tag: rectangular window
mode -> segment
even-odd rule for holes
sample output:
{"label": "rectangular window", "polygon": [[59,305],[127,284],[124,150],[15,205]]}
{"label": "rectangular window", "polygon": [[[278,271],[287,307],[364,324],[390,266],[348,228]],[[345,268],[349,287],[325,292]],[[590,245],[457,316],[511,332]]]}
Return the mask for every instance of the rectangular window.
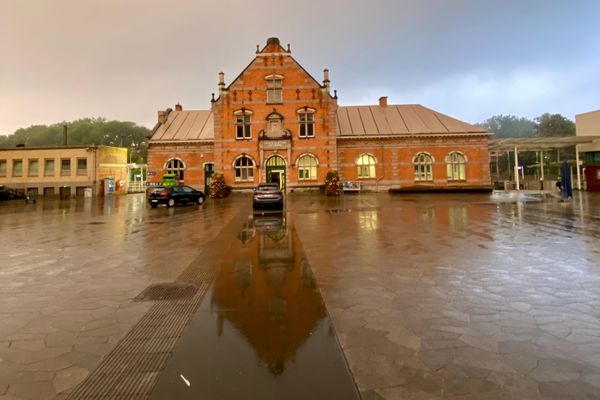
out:
{"label": "rectangular window", "polygon": [[7,161],[5,160],[0,160],[0,177],[6,177],[7,171]]}
{"label": "rectangular window", "polygon": [[39,171],[38,169],[39,163],[38,159],[29,159],[28,162],[28,176],[33,177],[35,177],[39,175]]}
{"label": "rectangular window", "polygon": [[236,117],[236,139],[251,139],[251,114],[237,114]]}
{"label": "rectangular window", "polygon": [[267,79],[267,103],[282,103],[282,79],[276,78],[272,79]]}
{"label": "rectangular window", "polygon": [[300,113],[299,116],[300,129],[299,136],[302,137],[314,137],[314,114],[309,112],[305,113]]}
{"label": "rectangular window", "polygon": [[78,160],[77,158],[77,175],[82,176],[83,174],[83,176],[87,175],[87,159],[83,158],[79,158]]}
{"label": "rectangular window", "polygon": [[55,160],[53,159],[45,159],[44,164],[44,176],[54,176],[55,174]]}
{"label": "rectangular window", "polygon": [[71,159],[61,159],[61,170],[60,175],[63,176],[71,176]]}
{"label": "rectangular window", "polygon": [[13,165],[12,176],[15,177],[21,177],[22,175],[23,164],[22,160],[13,160]]}

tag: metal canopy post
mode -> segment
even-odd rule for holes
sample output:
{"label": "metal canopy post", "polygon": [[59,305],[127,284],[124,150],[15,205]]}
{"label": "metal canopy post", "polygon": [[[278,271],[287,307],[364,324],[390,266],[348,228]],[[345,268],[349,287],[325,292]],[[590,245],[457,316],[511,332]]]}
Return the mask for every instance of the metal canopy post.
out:
{"label": "metal canopy post", "polygon": [[579,145],[577,145],[575,146],[576,154],[576,161],[577,181],[577,189],[581,191],[582,186],[581,185],[580,163],[579,156]]}
{"label": "metal canopy post", "polygon": [[541,180],[544,181],[544,150],[540,151],[540,158],[541,176]]}
{"label": "metal canopy post", "polygon": [[514,161],[515,161],[514,166],[514,173],[516,186],[516,190],[519,191],[520,189],[520,179],[518,167],[518,149],[516,145],[515,144],[514,150],[515,154]]}

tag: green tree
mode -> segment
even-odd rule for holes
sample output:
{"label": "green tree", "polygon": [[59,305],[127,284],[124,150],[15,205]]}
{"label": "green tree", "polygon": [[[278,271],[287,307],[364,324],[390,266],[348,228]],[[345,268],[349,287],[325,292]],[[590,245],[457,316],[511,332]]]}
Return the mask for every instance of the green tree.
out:
{"label": "green tree", "polygon": [[546,113],[536,118],[538,134],[539,137],[558,137],[575,136],[576,128],[575,123],[560,114],[552,114]]}
{"label": "green tree", "polygon": [[0,136],[0,147],[13,147],[20,144],[27,146],[59,146],[63,144],[63,127],[66,123],[68,129],[68,145],[100,145],[124,147],[129,148],[129,157],[132,162],[144,163],[147,158],[147,139],[151,132],[149,129],[128,121],[108,121],[104,118],[85,118],[70,122],[62,122],[49,125],[36,125],[19,129],[9,136]]}
{"label": "green tree", "polygon": [[[537,127],[535,122],[527,118],[510,115],[496,115],[477,125],[494,134],[491,139],[517,138],[537,137]],[[498,172],[494,172],[493,179],[512,179],[513,173],[513,165],[514,159],[507,153],[500,154],[497,164],[493,158],[493,171],[498,165]],[[519,164],[526,166],[536,164],[537,161],[535,152],[519,152]]]}
{"label": "green tree", "polygon": [[533,137],[537,136],[537,128],[535,122],[526,118],[513,116],[514,115],[496,115],[477,125],[494,134],[493,139],[507,138],[512,137],[516,138],[527,137]]}

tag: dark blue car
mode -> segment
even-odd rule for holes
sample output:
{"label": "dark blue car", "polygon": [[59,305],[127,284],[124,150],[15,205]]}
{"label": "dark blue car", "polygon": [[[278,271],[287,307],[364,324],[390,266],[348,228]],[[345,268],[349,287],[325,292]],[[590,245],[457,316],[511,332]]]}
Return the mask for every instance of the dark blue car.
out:
{"label": "dark blue car", "polygon": [[200,205],[204,203],[205,199],[204,193],[191,187],[183,185],[176,185],[168,187],[161,187],[153,190],[149,195],[148,200],[151,207],[155,208],[160,204],[164,204],[171,208],[176,204],[181,204],[194,203]]}

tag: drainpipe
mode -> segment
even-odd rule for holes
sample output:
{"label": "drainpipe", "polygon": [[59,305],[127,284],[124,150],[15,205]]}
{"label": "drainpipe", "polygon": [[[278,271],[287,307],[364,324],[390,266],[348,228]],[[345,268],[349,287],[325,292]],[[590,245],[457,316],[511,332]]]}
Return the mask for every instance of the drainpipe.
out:
{"label": "drainpipe", "polygon": [[385,174],[385,170],[384,153],[384,148],[382,143],[381,148],[381,163],[383,170],[382,175],[381,177],[376,179],[376,192],[379,192],[378,185],[379,187],[379,182],[384,179]]}
{"label": "drainpipe", "polygon": [[514,148],[515,155],[514,160],[515,161],[514,166],[515,180],[516,186],[516,190],[519,191],[520,191],[520,180],[518,166],[518,149],[516,145]]}
{"label": "drainpipe", "polygon": [[576,161],[577,181],[577,188],[580,192],[581,190],[581,178],[580,169],[579,150],[579,145],[577,145],[575,146],[576,152]]}

